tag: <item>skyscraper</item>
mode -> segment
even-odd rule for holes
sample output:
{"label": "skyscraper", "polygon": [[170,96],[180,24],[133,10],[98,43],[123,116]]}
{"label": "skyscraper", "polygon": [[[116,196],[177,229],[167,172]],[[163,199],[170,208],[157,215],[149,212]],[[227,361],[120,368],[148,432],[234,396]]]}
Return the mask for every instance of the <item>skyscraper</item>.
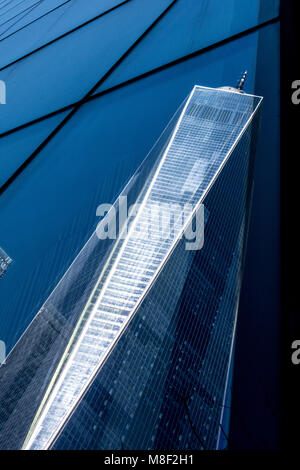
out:
{"label": "skyscraper", "polygon": [[[0,368],[0,447],[35,449],[58,448],[103,448],[107,449],[214,448],[218,446],[236,319],[250,206],[258,110],[262,98],[229,88],[217,89],[195,86],[131,180],[9,355],[6,365]],[[105,229],[117,214],[121,219],[124,199],[134,210],[115,238],[105,237]],[[205,235],[197,249],[187,249],[187,242],[182,235],[193,226],[193,218]]]}

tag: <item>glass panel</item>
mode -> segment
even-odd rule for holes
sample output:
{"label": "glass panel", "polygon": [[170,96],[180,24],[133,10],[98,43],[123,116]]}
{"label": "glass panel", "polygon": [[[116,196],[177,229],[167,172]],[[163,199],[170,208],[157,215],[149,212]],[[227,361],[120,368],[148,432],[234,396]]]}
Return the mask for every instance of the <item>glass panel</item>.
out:
{"label": "glass panel", "polygon": [[55,0],[49,0],[40,2],[26,13],[26,16],[23,14],[0,26],[0,49],[1,53],[0,66],[1,67],[13,61],[61,35],[96,16],[121,3],[124,0],[102,0],[99,4],[99,0],[88,0],[82,9],[82,0],[60,0],[59,2]]}
{"label": "glass panel", "polygon": [[98,91],[103,90],[184,56],[245,30],[278,15],[279,1],[259,0],[211,0],[207,1],[191,0],[181,0],[175,4],[168,13],[142,41],[99,88]]}
{"label": "glass panel", "polygon": [[140,0],[131,2],[79,30],[0,72],[0,79],[6,81],[7,95],[7,105],[1,108],[2,117],[1,121],[0,132],[7,130],[69,104],[83,97],[145,30],[162,12],[170,4],[171,0],[162,0],[158,2],[150,2],[146,0]]}
{"label": "glass panel", "polygon": [[67,113],[60,113],[60,114],[42,121],[24,129],[15,132],[7,136],[0,138],[0,186],[10,177],[23,162],[51,132],[61,121]]}

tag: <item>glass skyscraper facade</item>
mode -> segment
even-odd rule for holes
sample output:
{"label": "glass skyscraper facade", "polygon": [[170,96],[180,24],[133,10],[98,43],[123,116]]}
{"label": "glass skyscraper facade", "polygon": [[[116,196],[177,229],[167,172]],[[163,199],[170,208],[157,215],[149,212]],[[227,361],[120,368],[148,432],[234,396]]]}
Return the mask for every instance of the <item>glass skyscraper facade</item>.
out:
{"label": "glass skyscraper facade", "polygon": [[[13,263],[5,264],[0,281],[0,340],[5,342],[7,352],[11,351],[29,325],[36,341],[27,343],[26,365],[20,349],[19,364],[11,379],[16,383],[11,397],[2,389],[2,424],[11,416],[17,401],[24,413],[14,435],[16,448],[22,446],[45,395],[51,389],[47,380],[59,370],[59,361],[68,347],[70,339],[89,300],[89,286],[96,285],[114,244],[110,239],[99,242],[94,233],[98,223],[97,208],[101,203],[114,203],[129,180],[124,193],[132,205],[141,192],[155,162],[162,154],[194,84],[215,88],[236,84],[244,70],[248,70],[245,94],[264,96],[255,170],[253,200],[249,234],[238,319],[234,370],[229,371],[229,384],[234,374],[230,434],[223,421],[228,439],[221,433],[221,447],[272,448],[277,446],[276,397],[278,382],[278,264],[279,102],[279,0],[133,0],[45,1],[41,2],[11,0],[0,3],[0,78],[6,89],[6,104],[0,104],[0,247]],[[165,357],[174,362],[165,383],[180,380],[183,388],[177,403],[167,385],[160,393],[165,409],[158,430],[138,443],[133,438],[138,425],[126,418],[132,414],[143,416],[141,400],[138,412],[124,409],[119,432],[115,429],[113,414],[105,407],[98,412],[106,416],[107,430],[93,421],[90,402],[99,397],[99,403],[111,403],[114,411],[121,397],[109,398],[116,377],[107,373],[107,385],[99,375],[54,445],[61,448],[79,445],[78,433],[72,443],[71,430],[79,427],[80,420],[88,417],[96,428],[81,445],[119,447],[150,446],[180,446],[167,431],[171,425],[179,439],[182,419],[202,426],[205,406],[193,392],[193,387],[208,397],[192,380],[199,370],[194,368],[190,343],[204,355],[208,345],[200,345],[189,330],[189,314],[203,330],[214,323],[211,310],[205,321],[198,313],[203,307],[199,298],[211,292],[213,283],[202,278],[204,248],[208,247],[214,205],[225,214],[225,201],[238,208],[234,194],[242,194],[246,184],[228,173],[232,160],[225,165],[204,201],[205,236],[204,247],[196,253],[183,252],[183,241],[176,247],[179,260],[182,253],[182,279],[187,275],[183,289],[179,282],[178,261],[171,255],[150,289],[160,300],[155,301],[147,294],[118,343],[120,352],[125,338],[130,344],[135,334],[146,344],[147,325],[140,315],[149,301],[160,312],[159,302],[167,312],[162,286],[172,294],[168,321],[169,349],[165,344]],[[223,190],[224,208],[216,194],[227,171],[232,183],[228,194]],[[80,261],[77,279],[64,274],[75,258]],[[190,434],[190,447],[202,447],[188,424],[184,432]],[[174,292],[166,277],[167,268],[178,281],[178,292]],[[170,352],[173,334],[188,343]],[[221,430],[216,428],[203,444],[209,448],[216,446],[212,439]],[[122,362],[125,358],[114,348],[109,361]],[[178,376],[182,360],[190,369],[188,377]],[[162,317],[156,312],[160,325],[148,318],[154,332],[163,327]],[[228,212],[228,231],[234,239],[232,214]],[[203,111],[190,108],[191,118],[200,118]],[[33,319],[42,307],[43,322]],[[111,433],[111,439],[104,443],[100,434]],[[192,176],[185,175],[191,188],[196,187]],[[221,263],[215,275],[225,276]],[[185,447],[188,438],[183,434],[179,442]],[[33,405],[31,391],[39,390]],[[150,150],[163,129],[165,130],[155,147]],[[215,396],[207,383],[205,390]],[[117,203],[113,206],[118,216],[119,208]],[[149,406],[154,400],[149,391]],[[195,175],[201,170],[196,164]],[[258,420],[265,425],[257,427]]]}
{"label": "glass skyscraper facade", "polygon": [[[105,249],[98,228],[69,269],[9,356],[1,375],[1,446],[5,448],[44,449],[53,448],[118,448],[122,445],[131,448],[217,448],[229,370],[240,288],[253,176],[252,170],[257,130],[257,111],[262,99],[230,88],[215,89],[196,86],[115,203],[120,217],[125,195],[137,205],[129,223]],[[189,249],[182,238],[184,229],[192,225],[194,214],[202,240],[197,250]],[[206,222],[208,234],[203,248],[204,210],[200,203],[216,193],[215,202],[208,203]],[[95,283],[95,275],[99,268],[91,259],[96,251],[102,253],[100,274]],[[113,206],[101,224],[107,226],[116,212]],[[168,425],[173,419],[177,433],[170,434]],[[197,444],[191,430],[195,425],[199,431]],[[181,324],[184,334],[177,334]],[[235,179],[234,190],[228,188]],[[82,301],[74,304],[74,296]],[[201,247],[202,256],[195,255]],[[83,297],[89,298],[82,306]],[[68,340],[67,348],[61,347]],[[172,409],[175,402],[178,410]]]}

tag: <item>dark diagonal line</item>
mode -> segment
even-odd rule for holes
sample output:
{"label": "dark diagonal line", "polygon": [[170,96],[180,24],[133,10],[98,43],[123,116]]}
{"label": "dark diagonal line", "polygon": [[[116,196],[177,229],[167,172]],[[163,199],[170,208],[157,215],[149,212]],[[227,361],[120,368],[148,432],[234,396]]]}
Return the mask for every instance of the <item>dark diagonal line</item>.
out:
{"label": "dark diagonal line", "polygon": [[270,25],[275,23],[279,21],[279,16],[272,19],[253,27],[210,45],[203,48],[199,50],[186,55],[158,67],[117,84],[109,88],[94,94],[93,97],[89,97],[86,101],[91,101],[92,99],[97,98],[111,92],[152,75],[158,73],[171,67],[198,56],[217,48],[246,36],[253,33],[262,28]]}
{"label": "dark diagonal line", "polygon": [[125,52],[113,65],[98,81],[81,100],[76,103],[76,104],[70,112],[55,128],[41,144],[37,148],[8,179],[0,188],[0,196],[12,183],[25,169],[30,163],[52,139],[65,125],[73,116],[87,100],[88,97],[92,95],[97,88],[104,82],[119,65],[155,26],[179,0],[173,0],[168,6],[134,42]]}

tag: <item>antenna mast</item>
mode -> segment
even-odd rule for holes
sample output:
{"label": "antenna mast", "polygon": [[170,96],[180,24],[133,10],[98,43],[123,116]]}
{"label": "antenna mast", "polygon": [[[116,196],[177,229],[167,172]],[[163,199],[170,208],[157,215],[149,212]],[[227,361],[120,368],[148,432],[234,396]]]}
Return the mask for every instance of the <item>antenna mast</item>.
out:
{"label": "antenna mast", "polygon": [[242,76],[242,77],[239,82],[237,86],[237,88],[238,90],[242,90],[243,87],[247,76],[247,69]]}

